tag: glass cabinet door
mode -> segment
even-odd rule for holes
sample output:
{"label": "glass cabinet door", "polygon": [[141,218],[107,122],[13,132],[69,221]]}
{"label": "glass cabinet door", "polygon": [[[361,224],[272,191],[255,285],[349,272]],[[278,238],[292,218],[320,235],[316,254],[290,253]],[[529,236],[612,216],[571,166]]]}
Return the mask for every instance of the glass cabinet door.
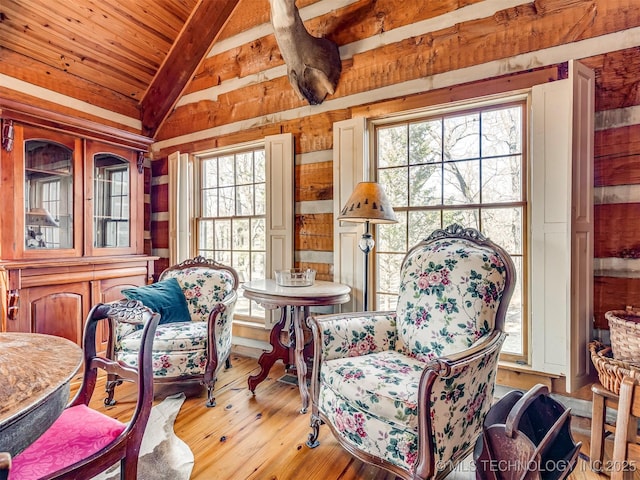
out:
{"label": "glass cabinet door", "polygon": [[140,197],[143,191],[143,175],[137,171],[137,152],[124,148],[95,141],[86,141],[86,194],[87,202],[85,211],[86,225],[85,249],[88,255],[113,255],[139,253],[143,252],[142,226],[143,218],[143,201]]}
{"label": "glass cabinet door", "polygon": [[125,248],[130,247],[130,200],[129,177],[130,179],[129,162],[125,159],[109,153],[98,153],[93,156],[94,180],[94,231],[93,235],[95,248]]}
{"label": "glass cabinet door", "polygon": [[33,139],[24,142],[25,154],[25,215],[24,219],[25,233],[24,246],[25,250],[49,249],[71,249],[74,245],[74,151],[66,146],[49,140]]}

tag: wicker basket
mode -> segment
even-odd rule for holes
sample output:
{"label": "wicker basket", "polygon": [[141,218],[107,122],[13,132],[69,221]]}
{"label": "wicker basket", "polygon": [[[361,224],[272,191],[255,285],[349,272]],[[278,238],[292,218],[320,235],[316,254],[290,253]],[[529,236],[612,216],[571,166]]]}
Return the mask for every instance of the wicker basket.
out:
{"label": "wicker basket", "polygon": [[626,310],[613,310],[605,313],[605,317],[608,321],[610,332],[611,346],[614,359],[626,362],[640,362],[640,313],[628,309]]}
{"label": "wicker basket", "polygon": [[622,361],[613,358],[611,348],[597,341],[589,342],[589,350],[591,355],[591,359],[597,371],[600,382],[606,389],[611,391],[616,394],[619,394],[621,384],[624,377],[629,376],[640,379],[640,365]]}

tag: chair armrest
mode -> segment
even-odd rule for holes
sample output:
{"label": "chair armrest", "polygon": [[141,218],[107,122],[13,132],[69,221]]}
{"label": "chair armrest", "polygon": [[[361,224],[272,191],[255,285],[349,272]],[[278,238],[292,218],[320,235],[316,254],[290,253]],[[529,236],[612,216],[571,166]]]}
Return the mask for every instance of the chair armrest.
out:
{"label": "chair armrest", "polygon": [[236,291],[232,291],[221,301],[216,303],[211,310],[208,319],[208,330],[219,336],[220,327],[225,325],[231,322],[238,296]]}
{"label": "chair armrest", "polygon": [[224,304],[227,310],[232,309],[234,308],[238,297],[237,291],[233,290],[235,291],[230,292],[220,303]]}
{"label": "chair armrest", "polygon": [[230,353],[232,336],[232,321],[238,296],[236,291],[232,291],[221,301],[216,304],[212,309],[208,319],[208,338],[210,347],[210,361],[216,358],[218,363],[227,358]]}
{"label": "chair armrest", "polygon": [[[505,332],[495,331],[465,351],[456,353],[454,358],[441,358],[431,361],[423,372],[420,382],[418,397],[419,410],[418,414],[419,432],[422,443],[418,455],[416,471],[429,477],[438,465],[445,468],[456,464],[457,457],[469,453],[481,431],[484,419],[492,404],[499,353],[506,336]],[[435,459],[432,452],[437,452]]]}
{"label": "chair armrest", "polygon": [[396,315],[394,311],[379,311],[375,312],[361,312],[310,316],[308,322],[313,330],[315,346],[320,356],[320,361],[338,358],[350,357],[388,350],[394,348],[397,336],[396,331]]}

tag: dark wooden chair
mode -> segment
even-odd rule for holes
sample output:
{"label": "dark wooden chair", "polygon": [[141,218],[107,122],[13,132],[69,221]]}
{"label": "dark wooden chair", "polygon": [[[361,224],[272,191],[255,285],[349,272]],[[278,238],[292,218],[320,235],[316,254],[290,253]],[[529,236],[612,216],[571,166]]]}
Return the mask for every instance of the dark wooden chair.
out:
{"label": "dark wooden chair", "polygon": [[[46,432],[32,444],[12,459],[8,478],[18,480],[41,479],[89,479],[120,461],[121,479],[135,480],[137,475],[138,454],[153,402],[153,375],[151,351],[154,334],[161,316],[136,301],[124,300],[108,304],[98,304],[91,309],[85,326],[83,342],[84,348],[84,374],[82,384],[77,394],[60,416]],[[117,374],[123,381],[137,382],[138,392],[135,408],[129,422],[125,424],[87,406],[94,391],[99,370]],[[138,356],[139,369],[96,355],[96,332],[100,321],[143,325],[142,344]]]}

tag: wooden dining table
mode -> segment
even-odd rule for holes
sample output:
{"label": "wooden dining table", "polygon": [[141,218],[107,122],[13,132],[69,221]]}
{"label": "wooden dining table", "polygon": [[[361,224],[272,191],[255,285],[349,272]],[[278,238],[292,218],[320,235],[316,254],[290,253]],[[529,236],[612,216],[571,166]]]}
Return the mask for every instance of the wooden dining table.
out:
{"label": "wooden dining table", "polygon": [[32,443],[53,424],[68,403],[70,394],[70,382],[81,366],[83,359],[83,351],[76,343],[61,337],[43,334],[6,332],[0,334],[0,452],[8,452],[14,457]]}

